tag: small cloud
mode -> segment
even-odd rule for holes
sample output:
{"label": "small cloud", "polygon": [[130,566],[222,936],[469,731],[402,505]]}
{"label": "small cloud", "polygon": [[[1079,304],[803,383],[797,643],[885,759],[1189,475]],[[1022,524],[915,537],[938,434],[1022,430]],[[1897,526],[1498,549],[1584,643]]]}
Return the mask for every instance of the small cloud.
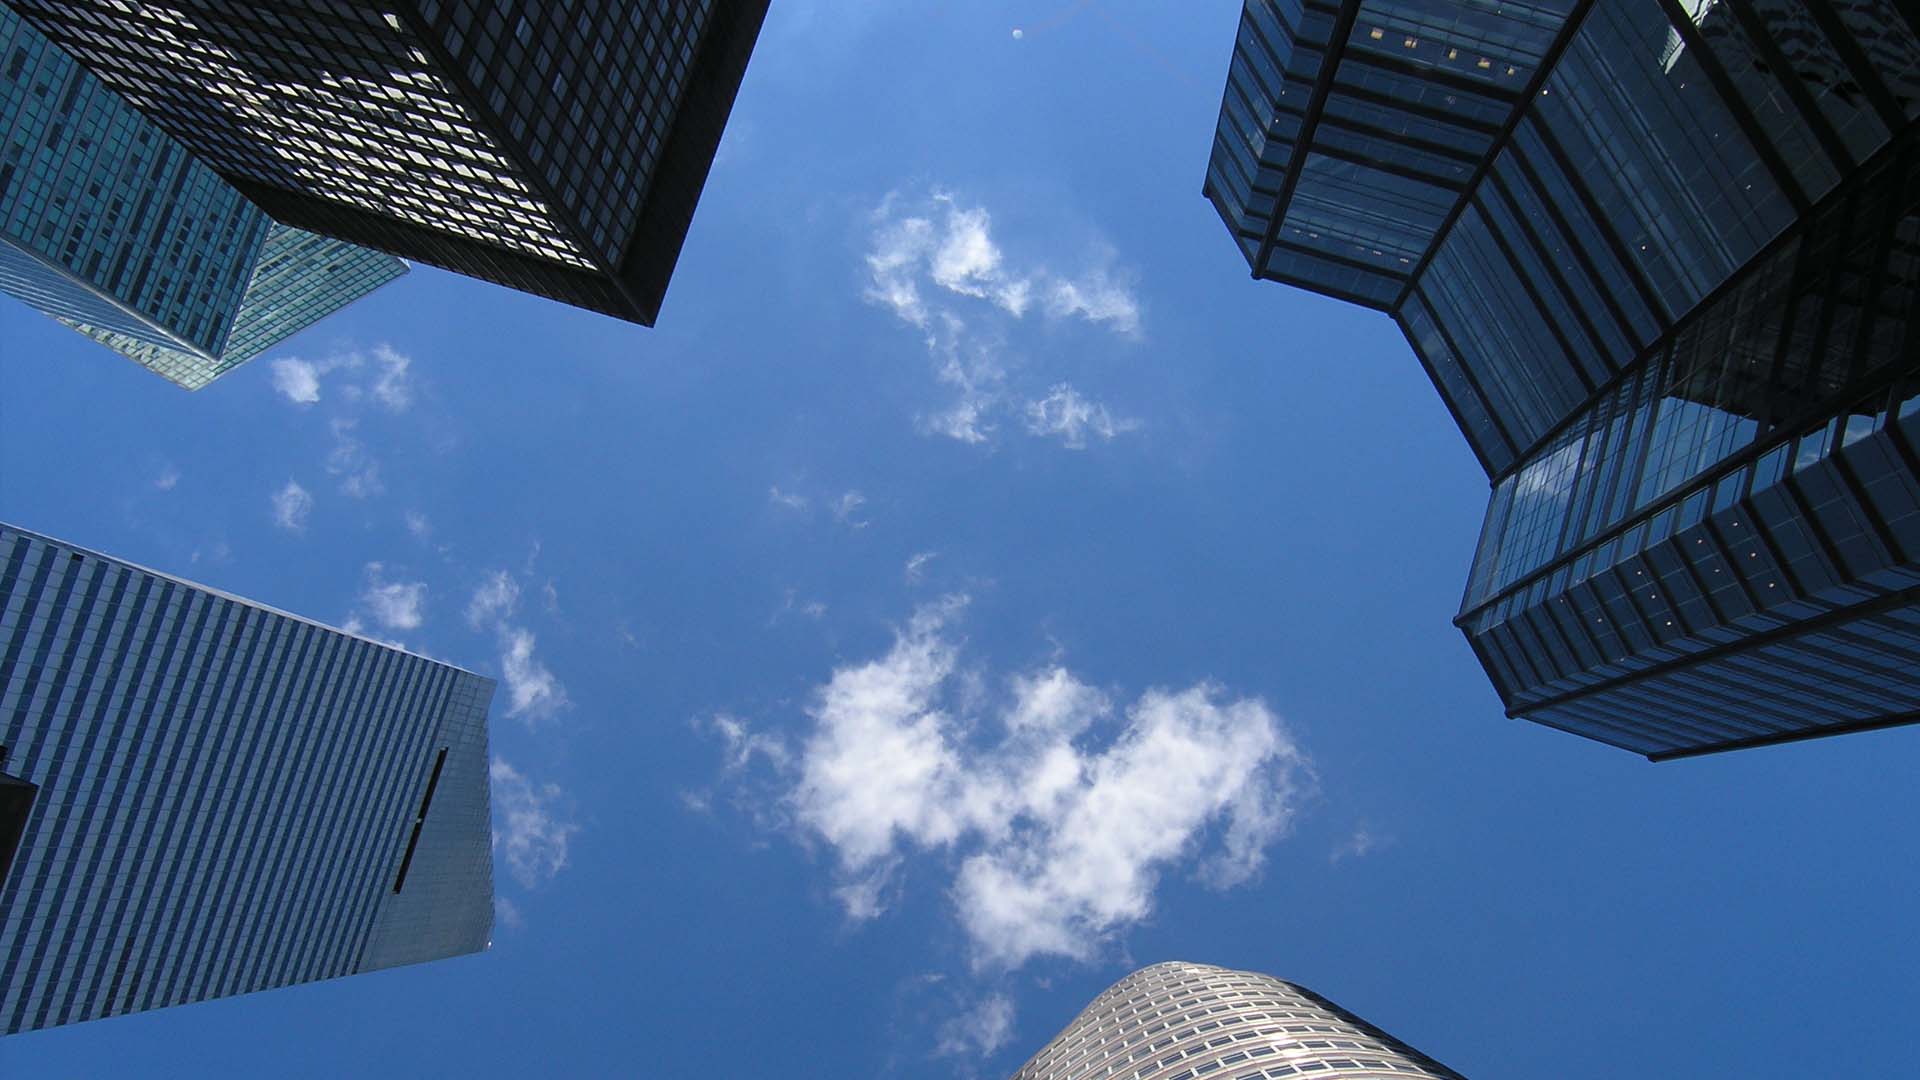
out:
{"label": "small cloud", "polygon": [[290,479],[285,486],[270,497],[275,524],[284,529],[296,532],[304,531],[313,506],[313,498],[308,491],[294,480]]}
{"label": "small cloud", "polygon": [[1373,852],[1391,845],[1394,838],[1377,834],[1366,824],[1362,822],[1349,837],[1334,847],[1329,856],[1329,862],[1338,863],[1349,858],[1362,858]]}
{"label": "small cloud", "polygon": [[937,552],[928,551],[914,554],[906,562],[904,569],[905,580],[910,584],[918,584],[923,581],[926,567],[937,556]]}
{"label": "small cloud", "polygon": [[412,391],[408,376],[411,359],[397,352],[387,345],[378,345],[373,350],[373,358],[379,369],[370,390],[371,396],[390,411],[396,413],[404,412],[412,403]]}
{"label": "small cloud", "polygon": [[1077,279],[1058,278],[1050,281],[1046,290],[1045,309],[1050,316],[1063,318],[1076,316],[1097,324],[1105,324],[1118,333],[1129,336],[1138,334],[1141,322],[1139,303],[1128,288],[1116,281],[1104,270],[1095,270]]}
{"label": "small cloud", "polygon": [[495,824],[492,841],[494,850],[501,854],[510,872],[522,886],[531,889],[553,878],[568,865],[569,843],[580,827],[566,818],[561,805],[567,801],[563,790],[557,784],[534,784],[503,759],[495,756],[490,767]]}
{"label": "small cloud", "polygon": [[546,613],[551,617],[558,617],[560,613],[560,603],[555,582],[550,578],[542,588],[543,605]]}
{"label": "small cloud", "polygon": [[427,586],[425,582],[385,582],[383,564],[374,561],[366,566],[368,583],[360,598],[360,603],[377,625],[392,631],[405,631],[417,629],[423,624]]}
{"label": "small cloud", "polygon": [[490,575],[473,593],[466,611],[466,618],[470,627],[479,630],[509,617],[517,607],[519,595],[519,586],[505,570],[499,570]]}
{"label": "small cloud", "polygon": [[432,527],[429,519],[425,514],[415,510],[407,510],[404,515],[404,520],[407,531],[414,539],[422,543],[426,543],[430,541],[432,533]]}
{"label": "small cloud", "polygon": [[495,924],[509,930],[519,930],[524,928],[525,920],[518,906],[508,897],[495,895]]}
{"label": "small cloud", "polygon": [[769,501],[775,505],[789,510],[803,511],[809,506],[809,500],[804,496],[796,493],[784,492],[779,486],[774,486],[769,489]]}
{"label": "small cloud", "polygon": [[1003,1048],[1012,1036],[1015,1011],[1013,1000],[1005,993],[996,993],[983,998],[971,1008],[943,1023],[939,1029],[935,1056],[988,1057]]}
{"label": "small cloud", "polygon": [[1067,383],[1055,385],[1046,397],[1029,402],[1026,407],[1027,431],[1036,436],[1057,438],[1069,449],[1084,449],[1090,434],[1108,442],[1120,434],[1137,428],[1137,422],[1126,419],[1116,419],[1106,406],[1083,397]]}
{"label": "small cloud", "polygon": [[166,465],[155,479],[153,483],[156,489],[163,492],[171,491],[176,487],[181,478],[181,473],[177,468],[171,465]]}
{"label": "small cloud", "polygon": [[870,522],[855,518],[860,509],[867,501],[866,497],[858,490],[849,490],[834,501],[832,511],[835,520],[854,529],[866,528]]}
{"label": "small cloud", "polygon": [[270,368],[273,388],[295,404],[314,404],[320,400],[320,377],[323,371],[318,365],[299,358],[287,357],[272,361]]}
{"label": "small cloud", "polygon": [[570,704],[564,688],[550,670],[534,656],[535,636],[525,628],[504,626],[500,627],[501,663],[508,694],[507,715],[521,719],[532,727],[539,721],[550,720]]}
{"label": "small cloud", "polygon": [[326,472],[339,478],[339,491],[353,498],[365,498],[383,493],[384,487],[380,479],[379,464],[367,451],[364,445],[354,434],[356,420],[344,417],[336,417],[329,423],[334,439],[334,445],[325,462]]}

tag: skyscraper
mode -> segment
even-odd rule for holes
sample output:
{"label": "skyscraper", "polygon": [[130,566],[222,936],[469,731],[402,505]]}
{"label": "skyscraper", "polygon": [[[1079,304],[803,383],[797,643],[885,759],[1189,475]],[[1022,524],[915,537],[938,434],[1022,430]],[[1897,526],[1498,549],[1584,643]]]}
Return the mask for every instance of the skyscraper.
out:
{"label": "skyscraper", "polygon": [[0,524],[0,743],[10,751],[6,771],[40,787],[0,894],[0,1033],[11,1033],[469,953],[487,947],[492,915],[486,714],[494,683],[472,673],[17,528]]}
{"label": "skyscraper", "polygon": [[1200,1077],[1234,1080],[1289,1077],[1360,1078],[1416,1077],[1461,1080],[1458,1074],[1308,989],[1269,976],[1192,963],[1166,962],[1139,969],[1101,994],[1056,1037],[1012,1075],[1012,1080],[1190,1080]]}
{"label": "skyscraper", "polygon": [[1256,274],[1386,311],[1402,329],[1490,479],[1492,497],[1458,622],[1512,714],[1662,759],[1920,720],[1920,238],[1920,32],[1912,5],[1890,0],[1533,0],[1344,0],[1340,3],[1247,0],[1204,188]]}
{"label": "skyscraper", "polygon": [[189,389],[197,389],[277,342],[405,272],[406,264],[390,256],[275,224],[253,204],[6,7],[0,5],[0,288]]}
{"label": "skyscraper", "polygon": [[133,5],[108,0],[14,0],[20,11],[280,222],[645,324],[655,317],[765,13],[768,0],[587,0],[567,4],[426,0],[372,6],[296,0],[243,5],[210,0],[161,0]]}

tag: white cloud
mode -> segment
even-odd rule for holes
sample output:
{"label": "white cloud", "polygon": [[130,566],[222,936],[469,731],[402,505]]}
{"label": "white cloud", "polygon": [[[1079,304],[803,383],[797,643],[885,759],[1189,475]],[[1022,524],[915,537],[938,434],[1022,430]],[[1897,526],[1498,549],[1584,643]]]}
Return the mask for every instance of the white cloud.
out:
{"label": "white cloud", "polygon": [[520,593],[519,586],[505,570],[493,572],[475,591],[467,607],[466,618],[469,625],[477,630],[509,617],[516,609]]}
{"label": "white cloud", "polygon": [[984,207],[962,205],[954,196],[937,191],[911,207],[898,193],[889,194],[872,213],[864,297],[920,330],[938,380],[957,394],[950,404],[920,417],[922,430],[970,444],[989,443],[996,426],[992,418],[1006,401],[1005,384],[1010,380],[1004,331],[1038,308],[1050,319],[1081,320],[1128,338],[1139,336],[1142,307],[1122,275],[1111,270],[1112,252],[1098,252],[1092,269],[1076,277],[1057,274],[1041,264],[1017,269],[993,236],[991,215]]}
{"label": "white cloud", "polygon": [[423,623],[427,586],[425,582],[390,582],[384,580],[384,565],[374,561],[366,566],[367,583],[359,602],[375,623],[389,630],[407,631],[419,628]]}
{"label": "white cloud", "polygon": [[154,487],[162,492],[174,490],[181,478],[181,473],[177,468],[171,465],[166,465],[154,480]]}
{"label": "white cloud", "polygon": [[509,930],[518,930],[524,927],[525,920],[517,904],[507,897],[495,895],[495,924]]}
{"label": "white cloud", "polygon": [[1122,418],[1116,419],[1105,405],[1085,398],[1069,385],[1062,383],[1053,387],[1045,397],[1027,402],[1026,421],[1028,433],[1038,436],[1058,438],[1066,446],[1073,449],[1085,449],[1089,434],[1108,442],[1121,433],[1136,429],[1138,422]]}
{"label": "white cloud", "polygon": [[294,480],[290,479],[285,486],[270,497],[275,524],[282,528],[297,532],[304,531],[313,506],[313,498],[305,488]]}
{"label": "white cloud", "polygon": [[871,522],[864,520],[858,520],[856,516],[861,508],[868,500],[859,490],[849,490],[833,502],[832,510],[835,520],[854,529],[864,528]]}
{"label": "white cloud", "polygon": [[408,532],[417,541],[425,543],[430,540],[432,533],[432,527],[430,521],[426,515],[418,511],[409,510],[404,513],[404,521]]}
{"label": "white cloud", "polygon": [[569,702],[564,688],[550,670],[534,656],[535,636],[527,629],[502,625],[499,632],[501,645],[501,663],[508,693],[507,715],[521,719],[530,725],[552,718],[567,707]]}
{"label": "white cloud", "polygon": [[325,462],[326,472],[339,478],[339,491],[353,498],[365,498],[383,493],[384,487],[380,479],[379,464],[367,451],[364,445],[353,433],[358,421],[345,417],[335,417],[329,423],[334,439],[334,445]]}
{"label": "white cloud", "polygon": [[1337,863],[1348,858],[1362,858],[1377,850],[1387,847],[1392,843],[1392,837],[1381,835],[1375,832],[1366,824],[1362,822],[1349,837],[1334,847],[1329,856],[1329,861]]}
{"label": "white cloud", "polygon": [[809,500],[803,495],[783,491],[779,486],[772,486],[769,490],[769,499],[773,504],[790,510],[803,511],[809,506]]}
{"label": "white cloud", "polygon": [[534,784],[502,758],[494,757],[490,770],[495,825],[492,840],[494,850],[501,854],[510,872],[525,888],[533,888],[557,875],[567,864],[570,839],[579,831],[579,826],[566,819],[561,806],[567,799],[558,784]]}
{"label": "white cloud", "polygon": [[916,553],[908,558],[904,568],[904,577],[909,584],[919,584],[924,578],[926,568],[937,555],[937,552],[928,551]]}
{"label": "white cloud", "polygon": [[379,366],[369,393],[390,411],[397,413],[405,411],[412,403],[412,390],[408,375],[411,359],[382,344],[373,348],[373,360]]}
{"label": "white cloud", "polygon": [[939,1029],[935,1056],[987,1057],[993,1054],[1006,1045],[1013,1033],[1014,1003],[1007,994],[997,993],[988,995],[972,1007],[944,1022]]}
{"label": "white cloud", "polygon": [[275,389],[290,401],[299,404],[316,404],[320,398],[320,377],[323,372],[321,366],[299,358],[287,357],[274,360],[270,366],[272,382]]}
{"label": "white cloud", "polygon": [[[1002,700],[972,692],[946,630],[966,599],[950,598],[919,610],[883,658],[836,669],[809,706],[812,727],[797,749],[763,755],[776,767],[789,758],[786,802],[801,833],[830,847],[837,861],[835,892],[850,918],[870,918],[883,912],[901,866],[914,852],[941,854],[953,875],[947,891],[979,967],[1015,969],[1036,955],[1090,958],[1111,936],[1149,916],[1160,875],[1184,862],[1207,884],[1228,888],[1258,872],[1267,848],[1289,825],[1295,793],[1309,778],[1308,767],[1276,716],[1259,699],[1228,699],[1206,682],[1180,690],[1148,690],[1124,710],[1060,666],[1009,679]],[[735,768],[752,758],[738,749],[755,735],[741,725],[725,735]]]}

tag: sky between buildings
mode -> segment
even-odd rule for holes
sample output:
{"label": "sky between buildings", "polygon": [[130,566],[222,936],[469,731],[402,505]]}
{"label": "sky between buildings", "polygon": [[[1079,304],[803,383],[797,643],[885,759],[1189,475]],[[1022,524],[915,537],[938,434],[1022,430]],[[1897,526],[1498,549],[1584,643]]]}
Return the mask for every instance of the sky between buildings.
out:
{"label": "sky between buildings", "polygon": [[1478,1080],[1636,1076],[1796,1077],[1896,1071],[1916,1012],[1920,730],[1898,730],[1663,765],[1508,719],[1452,625],[1487,487],[1419,366],[1386,318],[1250,278],[1200,189],[1239,6],[1120,2],[832,4],[777,0],[655,331],[424,268],[193,395],[9,300],[0,299],[0,518],[492,674],[498,924],[490,954],[14,1037],[0,1043],[0,1074],[28,1076],[1005,1076],[1104,986],[1137,965],[1176,957],[1264,971],[1310,985]]}

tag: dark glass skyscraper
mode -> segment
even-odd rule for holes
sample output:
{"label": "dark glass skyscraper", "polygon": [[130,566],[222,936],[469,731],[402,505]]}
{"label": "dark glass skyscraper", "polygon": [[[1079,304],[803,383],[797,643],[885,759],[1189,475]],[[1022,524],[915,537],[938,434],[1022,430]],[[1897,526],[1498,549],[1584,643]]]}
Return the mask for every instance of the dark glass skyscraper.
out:
{"label": "dark glass skyscraper", "polygon": [[404,262],[387,255],[271,223],[268,216],[6,7],[0,5],[0,288],[189,389],[198,389],[277,342],[407,271]]}
{"label": "dark glass skyscraper", "polygon": [[216,0],[13,0],[16,8],[278,221],[645,324],[653,323],[766,10],[768,0],[592,0],[563,4],[516,0],[423,0],[374,6],[303,0],[243,4]]}
{"label": "dark glass skyscraper", "polygon": [[1660,758],[1920,720],[1920,229],[1920,29],[1913,4],[1893,0],[1343,0],[1248,0],[1242,16],[1205,188],[1258,277],[1295,284],[1387,312],[1399,324],[1489,476],[1493,493],[1459,623],[1513,714]]}
{"label": "dark glass skyscraper", "polygon": [[1185,962],[1165,962],[1142,968],[1111,986],[1012,1076],[1012,1080],[1274,1080],[1296,1077],[1362,1080],[1461,1080],[1457,1073],[1306,988],[1265,975]]}
{"label": "dark glass skyscraper", "polygon": [[[37,786],[10,873],[0,883],[0,1035],[474,952],[487,947],[492,915],[486,715],[493,681],[453,667],[14,527],[0,524],[0,744],[9,750],[4,771]],[[15,792],[0,788],[0,813],[13,814]]]}

